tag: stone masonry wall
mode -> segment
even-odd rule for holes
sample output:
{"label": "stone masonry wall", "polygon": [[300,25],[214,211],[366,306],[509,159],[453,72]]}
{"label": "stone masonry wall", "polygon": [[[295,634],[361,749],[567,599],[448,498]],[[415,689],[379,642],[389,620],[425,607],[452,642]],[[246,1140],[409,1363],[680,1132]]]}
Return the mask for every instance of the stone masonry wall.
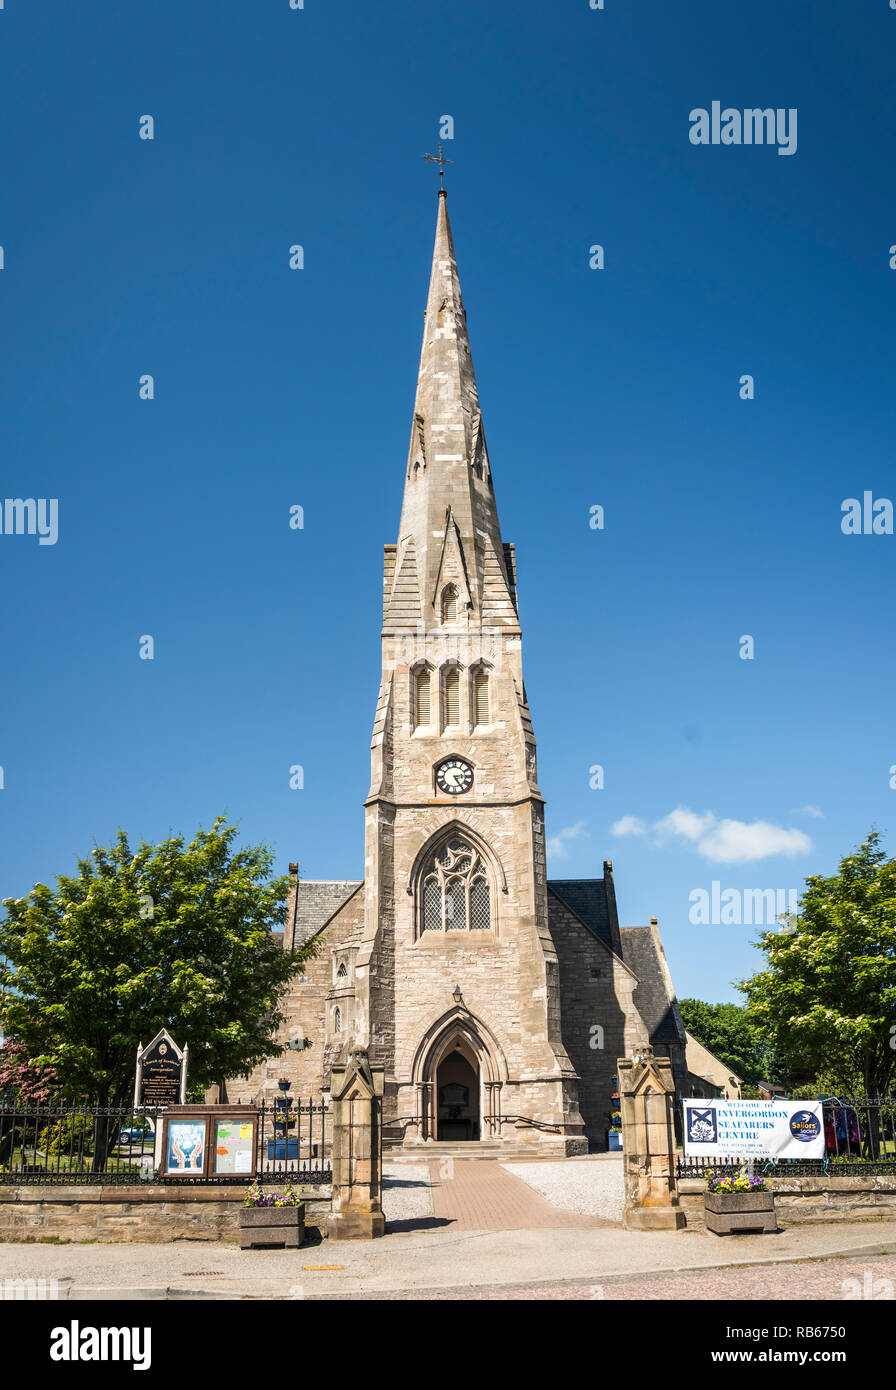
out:
{"label": "stone masonry wall", "polygon": [[[399,1114],[412,1113],[414,1059],[426,1031],[453,1008],[452,991],[459,985],[466,1010],[494,1036],[507,1065],[510,1081],[521,1086],[515,1097],[508,1088],[500,1103],[505,1114],[518,1109],[547,1122],[561,1123],[565,1120],[560,1070],[550,1036],[545,947],[538,925],[532,870],[533,855],[530,805],[517,806],[404,808],[395,830],[395,900],[393,948],[395,989],[385,996],[394,1024],[394,1066]],[[506,875],[506,893],[498,875],[493,881],[495,931],[418,934],[415,921],[415,898],[405,890],[417,852],[440,827],[455,825],[481,835]],[[374,1022],[384,1021],[382,985],[374,994]],[[380,970],[388,965],[390,953],[384,948],[377,959]],[[381,946],[389,946],[384,932]]]}
{"label": "stone masonry wall", "polygon": [[563,1045],[579,1077],[578,1096],[587,1138],[592,1146],[605,1149],[612,1084],[618,1056],[630,1056],[634,1047],[648,1041],[642,1022],[631,1000],[635,979],[624,963],[553,894],[548,894],[551,931],[559,960],[562,1031]]}
{"label": "stone masonry wall", "polygon": [[[815,1177],[769,1178],[769,1187],[774,1191],[776,1212],[781,1226],[842,1221],[896,1220],[896,1175],[870,1175],[866,1177]],[[684,1179],[679,1181],[679,1198],[690,1229],[705,1230],[703,1200],[705,1185],[700,1179]]]}
{"label": "stone masonry wall", "polygon": [[[296,977],[282,1007],[286,1019],[277,1040],[286,1044],[299,1026],[313,1045],[303,1052],[288,1051],[259,1065],[248,1077],[228,1079],[227,1088],[229,1101],[252,1100],[261,1094],[269,1101],[277,1092],[277,1081],[281,1076],[290,1078],[294,1098],[317,1098],[328,1076],[330,1057],[327,1050],[328,1024],[334,1003],[339,1003],[343,1020],[342,1036],[351,1037],[355,997],[353,974],[354,949],[359,938],[364,916],[363,888],[349,900],[317,938],[318,954],[306,963],[304,975]],[[337,986],[335,961],[345,958],[349,976]]]}
{"label": "stone masonry wall", "polygon": [[[159,1243],[178,1240],[239,1242],[239,1213],[245,1197],[244,1189],[151,1187],[134,1191],[133,1187],[91,1186],[49,1188],[31,1185],[22,1187],[0,1186],[0,1242],[60,1242]],[[306,1224],[327,1231],[330,1201],[313,1193],[306,1201]]]}
{"label": "stone masonry wall", "polygon": [[[372,786],[367,805],[365,865],[366,920],[364,941],[359,950],[359,993],[368,985],[371,1054],[387,1068],[384,1113],[387,1121],[417,1115],[421,1042],[453,1007],[452,992],[459,985],[474,1031],[494,1037],[495,1068],[508,1082],[498,1104],[505,1115],[520,1110],[547,1124],[580,1133],[570,1064],[560,1041],[556,958],[548,927],[541,800],[535,781],[534,745],[520,697],[522,682],[519,635],[495,633],[489,637],[491,723],[486,728],[474,724],[469,673],[484,636],[465,615],[449,641],[456,641],[462,673],[459,726],[444,732],[437,722],[415,730],[411,702],[412,668],[424,655],[438,673],[450,635],[427,629],[406,651],[403,639],[383,636],[384,690],[372,745]],[[420,933],[417,922],[418,856],[435,836],[453,826],[471,833],[489,867],[494,930]],[[448,754],[466,759],[476,774],[469,795],[457,798],[438,790],[433,769]]]}

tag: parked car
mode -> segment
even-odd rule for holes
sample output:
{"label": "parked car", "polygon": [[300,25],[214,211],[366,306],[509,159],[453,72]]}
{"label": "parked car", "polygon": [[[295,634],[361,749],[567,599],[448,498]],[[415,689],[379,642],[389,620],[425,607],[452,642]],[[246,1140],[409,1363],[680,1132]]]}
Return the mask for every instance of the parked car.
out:
{"label": "parked car", "polygon": [[141,1143],[144,1141],[152,1141],[153,1137],[151,1130],[132,1127],[130,1128],[124,1128],[119,1132],[118,1141],[119,1145],[131,1145]]}

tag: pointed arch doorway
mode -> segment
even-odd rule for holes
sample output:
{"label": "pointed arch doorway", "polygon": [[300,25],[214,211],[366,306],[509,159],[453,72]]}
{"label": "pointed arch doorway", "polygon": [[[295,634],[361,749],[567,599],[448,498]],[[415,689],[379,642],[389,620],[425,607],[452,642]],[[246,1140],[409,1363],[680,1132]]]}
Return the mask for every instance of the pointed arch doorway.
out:
{"label": "pointed arch doorway", "polygon": [[415,1093],[417,1129],[405,1136],[411,1141],[473,1142],[501,1138],[501,1092],[508,1079],[507,1063],[499,1042],[483,1020],[474,1015],[461,1003],[433,1022],[421,1038],[412,1065],[411,1080]]}
{"label": "pointed arch doorway", "polygon": [[477,1141],[481,1136],[480,1118],[481,1112],[481,1077],[478,1059],[467,1041],[460,1036],[449,1043],[436,1065],[435,1072],[436,1111],[435,1139],[440,1142],[456,1142]]}

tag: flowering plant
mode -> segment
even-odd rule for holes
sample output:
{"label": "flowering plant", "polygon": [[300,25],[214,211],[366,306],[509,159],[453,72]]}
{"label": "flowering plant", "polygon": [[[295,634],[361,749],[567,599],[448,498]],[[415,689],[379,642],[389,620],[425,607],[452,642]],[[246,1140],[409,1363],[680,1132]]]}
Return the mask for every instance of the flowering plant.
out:
{"label": "flowering plant", "polygon": [[8,1092],[10,1097],[21,1103],[50,1101],[62,1090],[56,1068],[51,1065],[38,1066],[31,1062],[28,1049],[21,1043],[7,1038],[0,1046],[0,1094]]}
{"label": "flowering plant", "polygon": [[265,1193],[259,1182],[257,1181],[247,1190],[245,1207],[294,1207],[301,1204],[302,1199],[289,1182],[284,1193]]}
{"label": "flowering plant", "polygon": [[721,1176],[710,1173],[706,1175],[706,1183],[707,1191],[714,1193],[742,1193],[768,1191],[768,1185],[763,1177],[750,1177],[742,1170],[735,1175]]}

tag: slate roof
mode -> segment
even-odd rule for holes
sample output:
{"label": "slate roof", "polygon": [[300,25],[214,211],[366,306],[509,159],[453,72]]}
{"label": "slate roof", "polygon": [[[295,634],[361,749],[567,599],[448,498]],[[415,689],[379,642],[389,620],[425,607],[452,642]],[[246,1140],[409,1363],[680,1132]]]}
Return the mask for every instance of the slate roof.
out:
{"label": "slate roof", "polygon": [[633,995],[633,1001],[643,1020],[651,1042],[686,1043],[685,1033],[666,960],[656,927],[622,927],[621,934],[624,961],[639,979]]}
{"label": "slate roof", "polygon": [[601,878],[584,880],[548,880],[547,887],[611,950],[615,950],[610,922],[605,880]]}
{"label": "slate roof", "polygon": [[294,939],[296,947],[303,944],[325,927],[335,914],[362,885],[364,881],[319,881],[299,880],[298,887],[295,935]]}

